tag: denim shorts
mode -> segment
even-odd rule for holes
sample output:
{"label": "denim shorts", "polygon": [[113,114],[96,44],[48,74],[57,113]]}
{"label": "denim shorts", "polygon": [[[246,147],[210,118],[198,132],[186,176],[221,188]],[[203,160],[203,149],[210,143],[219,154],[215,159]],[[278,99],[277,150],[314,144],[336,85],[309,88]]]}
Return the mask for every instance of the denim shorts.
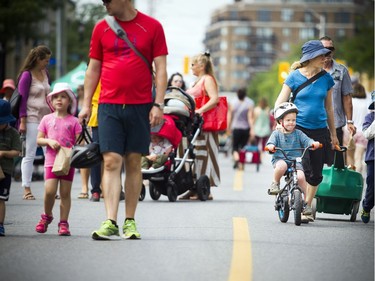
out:
{"label": "denim shorts", "polygon": [[127,153],[138,153],[145,155],[149,153],[150,137],[150,132],[149,113],[152,106],[152,102],[147,104],[132,104],[128,105],[112,104],[99,104],[98,115],[98,123],[99,141],[101,153],[110,152],[114,152],[124,156]]}

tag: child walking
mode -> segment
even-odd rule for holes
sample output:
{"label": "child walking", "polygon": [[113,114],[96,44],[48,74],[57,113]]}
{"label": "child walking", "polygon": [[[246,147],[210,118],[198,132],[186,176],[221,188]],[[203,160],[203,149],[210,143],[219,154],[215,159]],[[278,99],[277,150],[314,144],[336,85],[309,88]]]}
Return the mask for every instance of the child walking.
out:
{"label": "child walking", "polygon": [[68,219],[71,206],[71,188],[74,175],[75,169],[71,167],[67,176],[57,176],[52,171],[53,166],[56,155],[60,147],[72,147],[74,144],[82,129],[77,118],[74,116],[77,110],[77,101],[75,95],[67,83],[56,83],[52,91],[47,97],[47,102],[53,113],[44,116],[38,128],[37,144],[43,146],[47,146],[45,158],[45,182],[44,205],[44,211],[39,222],[36,226],[37,233],[46,233],[49,224],[53,221],[53,214],[52,212],[58,187],[60,184],[60,221],[58,225],[58,234],[61,236],[69,236],[70,234]]}
{"label": "child walking", "polygon": [[[297,150],[288,150],[286,149],[301,148],[313,146],[313,150],[319,148],[320,143],[308,137],[301,131],[295,128],[296,126],[296,117],[298,112],[298,108],[293,103],[285,102],[276,107],[274,115],[277,123],[281,125],[281,129],[273,131],[266,145],[268,151],[272,152],[276,147],[280,147],[285,150],[286,155],[291,158],[294,159],[301,156],[301,152]],[[276,195],[280,192],[280,179],[285,173],[287,169],[292,163],[286,159],[281,152],[277,151],[273,154],[272,162],[274,169],[273,181],[270,188],[269,194]],[[297,163],[297,171],[298,183],[305,195],[306,193],[306,185],[307,185],[303,168],[301,163]],[[308,213],[308,211],[306,210],[307,206],[304,211]],[[311,209],[308,215],[310,215],[312,210]]]}
{"label": "child walking", "polygon": [[11,115],[11,107],[9,102],[3,99],[0,99],[0,236],[5,236],[4,222],[5,218],[6,208],[5,203],[9,198],[11,183],[11,175],[14,167],[13,162],[13,158],[19,156],[21,149],[21,143],[19,134],[17,130],[8,124],[16,121],[16,118]]}

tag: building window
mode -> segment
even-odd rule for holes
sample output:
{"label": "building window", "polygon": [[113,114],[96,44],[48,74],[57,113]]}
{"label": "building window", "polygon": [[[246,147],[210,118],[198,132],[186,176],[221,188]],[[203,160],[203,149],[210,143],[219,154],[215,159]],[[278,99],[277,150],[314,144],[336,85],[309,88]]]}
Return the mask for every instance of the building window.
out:
{"label": "building window", "polygon": [[226,41],[222,41],[220,44],[220,50],[224,51],[227,50],[228,46],[227,42]]}
{"label": "building window", "polygon": [[304,22],[307,23],[312,23],[313,21],[313,16],[310,12],[306,12],[304,15]]}
{"label": "building window", "polygon": [[257,36],[261,37],[265,37],[267,38],[272,37],[273,33],[272,29],[270,28],[257,28],[256,33]]}
{"label": "building window", "polygon": [[233,64],[237,64],[238,66],[238,64],[249,65],[251,60],[250,59],[249,57],[243,56],[234,56],[231,61]]}
{"label": "building window", "polygon": [[345,29],[338,29],[336,32],[336,37],[345,37],[346,36],[346,32]]}
{"label": "building window", "polygon": [[227,60],[226,57],[220,57],[219,62],[220,65],[226,65],[227,64]]}
{"label": "building window", "polygon": [[302,29],[301,29],[299,33],[300,33],[299,37],[304,40],[314,38],[314,29],[312,28],[304,28]]}
{"label": "building window", "polygon": [[286,42],[283,42],[282,45],[282,51],[285,52],[289,52],[290,50],[290,44]]}
{"label": "building window", "polygon": [[238,42],[234,42],[234,48],[240,50],[247,50],[249,47],[249,43],[246,41],[236,41]]}
{"label": "building window", "polygon": [[335,23],[346,23],[351,22],[350,15],[348,12],[337,12],[339,13],[335,13]]}
{"label": "building window", "polygon": [[292,9],[282,9],[281,12],[281,20],[287,22],[292,21],[293,17],[293,13],[294,14]]}
{"label": "building window", "polygon": [[235,27],[234,30],[234,34],[237,35],[250,35],[251,33],[251,28],[249,27]]}
{"label": "building window", "polygon": [[285,37],[289,37],[291,35],[291,31],[290,28],[283,28],[282,31],[282,35]]}
{"label": "building window", "polygon": [[265,10],[261,10],[257,12],[257,15],[258,21],[268,22],[271,21],[271,11]]}
{"label": "building window", "polygon": [[228,33],[228,28],[226,27],[222,27],[224,28],[221,28],[220,32],[222,36],[226,36]]}

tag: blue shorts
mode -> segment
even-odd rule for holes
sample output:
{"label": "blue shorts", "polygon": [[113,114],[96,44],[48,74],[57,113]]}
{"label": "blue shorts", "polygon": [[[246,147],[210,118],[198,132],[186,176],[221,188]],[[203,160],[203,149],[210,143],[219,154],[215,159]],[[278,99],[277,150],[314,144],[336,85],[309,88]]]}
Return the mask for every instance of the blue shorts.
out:
{"label": "blue shorts", "polygon": [[8,201],[10,192],[11,182],[11,175],[6,173],[4,173],[5,176],[6,177],[1,180],[0,181],[0,200],[4,201]]}
{"label": "blue shorts", "polygon": [[152,102],[147,104],[133,104],[129,105],[109,104],[99,104],[98,113],[98,123],[99,141],[101,153],[110,152],[114,152],[124,156],[127,153],[139,153],[146,156],[149,152],[150,134],[149,111],[150,112],[152,106]]}

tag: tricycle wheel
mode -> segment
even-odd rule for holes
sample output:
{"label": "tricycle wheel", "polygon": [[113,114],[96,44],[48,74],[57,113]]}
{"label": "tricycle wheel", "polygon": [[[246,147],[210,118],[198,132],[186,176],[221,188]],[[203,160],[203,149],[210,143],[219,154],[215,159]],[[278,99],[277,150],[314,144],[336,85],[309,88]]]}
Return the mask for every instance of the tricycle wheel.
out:
{"label": "tricycle wheel", "polygon": [[357,214],[359,209],[360,203],[360,201],[356,201],[353,203],[353,207],[351,213],[350,220],[351,222],[355,222],[356,220]]}
{"label": "tricycle wheel", "polygon": [[278,212],[279,220],[284,223],[285,223],[288,221],[289,215],[289,204],[288,200],[289,200],[288,196],[280,196],[279,198],[281,205],[279,209],[278,208]]}
{"label": "tricycle wheel", "polygon": [[314,220],[316,219],[317,203],[317,199],[315,198],[313,198],[311,208],[312,206],[312,213]]}

